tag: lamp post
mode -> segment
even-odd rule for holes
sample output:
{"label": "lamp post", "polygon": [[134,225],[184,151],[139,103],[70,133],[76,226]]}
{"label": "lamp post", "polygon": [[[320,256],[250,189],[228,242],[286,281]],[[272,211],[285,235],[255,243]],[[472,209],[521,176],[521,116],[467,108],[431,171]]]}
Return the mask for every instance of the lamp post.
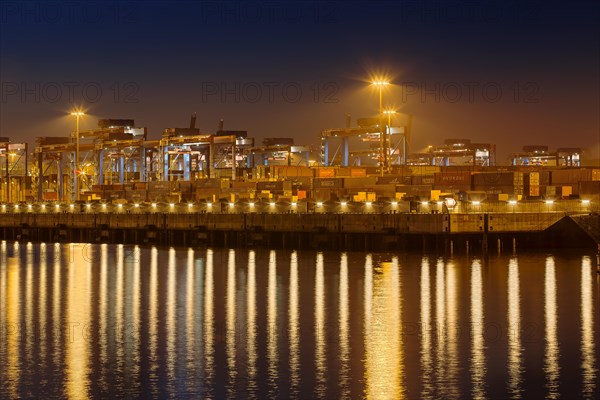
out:
{"label": "lamp post", "polygon": [[[391,145],[391,118],[393,114],[397,114],[395,110],[385,110],[384,113],[387,114],[388,118],[388,130],[386,148],[386,153],[385,151],[386,159],[386,163],[389,169],[390,167],[391,169],[391,157],[390,153]],[[388,157],[389,158],[389,162],[387,162]]]}
{"label": "lamp post", "polygon": [[389,82],[382,80],[377,80],[372,82],[372,85],[378,87],[379,91],[379,123],[380,145],[380,154],[381,174],[382,177],[384,172],[385,156],[385,142],[384,135],[382,127],[383,123],[382,120],[383,116],[382,95],[382,91],[385,86],[389,84]]}
{"label": "lamp post", "polygon": [[76,149],[74,163],[74,180],[75,192],[73,196],[75,200],[79,200],[79,180],[77,172],[79,168],[79,121],[81,116],[86,114],[80,111],[79,111],[71,112],[71,115],[76,117]]}

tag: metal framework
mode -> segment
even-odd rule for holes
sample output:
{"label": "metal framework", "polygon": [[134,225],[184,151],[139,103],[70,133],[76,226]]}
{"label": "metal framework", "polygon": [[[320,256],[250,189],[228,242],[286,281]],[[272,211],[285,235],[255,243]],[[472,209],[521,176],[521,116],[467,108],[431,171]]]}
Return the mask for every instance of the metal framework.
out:
{"label": "metal framework", "polygon": [[11,143],[7,141],[0,141],[0,175],[1,179],[0,192],[0,200],[7,202],[13,202],[24,201],[26,195],[31,188],[31,181],[22,177],[29,177],[28,164],[27,143]]}
{"label": "metal framework", "polygon": [[247,157],[248,167],[250,168],[255,166],[257,156],[259,161],[258,165],[302,165],[309,166],[310,150],[308,146],[282,145],[273,145],[271,146],[266,146],[252,147],[245,150],[245,153]]}
{"label": "metal framework", "polygon": [[[340,165],[345,167],[350,165],[350,155],[354,158],[352,164],[362,165],[361,164],[375,161],[376,165],[381,165],[381,143],[379,127],[375,126],[371,127],[360,127],[340,129],[329,129],[321,131],[321,162],[323,166]],[[385,136],[387,141],[384,145],[386,154],[383,155],[390,161],[390,165],[402,165],[406,159],[407,143],[407,128],[403,126],[397,127],[388,127],[386,124],[386,131],[388,132]],[[357,138],[362,142],[371,145],[367,148],[357,149],[350,150],[350,142],[352,138]],[[331,141],[338,138],[338,145],[335,149],[332,156],[330,150]]]}

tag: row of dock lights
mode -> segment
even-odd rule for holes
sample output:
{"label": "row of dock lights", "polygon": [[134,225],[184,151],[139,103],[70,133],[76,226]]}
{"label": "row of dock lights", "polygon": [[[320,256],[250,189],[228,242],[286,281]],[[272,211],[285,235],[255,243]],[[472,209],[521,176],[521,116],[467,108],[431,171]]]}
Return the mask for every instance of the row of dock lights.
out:
{"label": "row of dock lights", "polygon": [[[117,203],[112,205],[108,203],[99,203],[100,207],[104,212],[111,205],[113,210],[116,209],[122,212],[125,207],[124,203]],[[30,203],[26,205],[13,204],[12,209],[18,212],[22,207],[26,207],[31,213],[34,205]],[[445,201],[438,201],[432,202],[423,200],[420,204],[425,207],[435,204],[441,207]],[[316,210],[325,208],[325,203],[321,201],[314,202]],[[230,209],[234,209],[242,204],[229,201],[227,204]],[[174,211],[178,204],[172,202],[167,204],[170,211]],[[588,199],[583,199],[579,202],[584,206],[589,206],[592,202]],[[375,204],[371,201],[367,201],[363,203],[366,208],[372,208]],[[343,200],[338,203],[343,208],[347,208],[349,205],[348,201]],[[474,199],[470,204],[476,207],[481,206],[482,202]],[[247,205],[249,209],[256,209],[257,204],[254,202],[248,202]],[[150,206],[152,210],[157,210],[159,206],[157,202],[151,202]],[[555,200],[547,199],[543,203],[549,206],[555,204]],[[388,204],[393,208],[398,208],[398,201],[394,200]],[[189,211],[193,210],[195,205],[192,201],[186,204]],[[272,209],[278,206],[276,202],[270,201],[267,205]],[[210,202],[203,203],[207,209],[212,209],[214,203]],[[513,206],[517,205],[518,201],[513,199],[508,201],[508,205]],[[73,202],[67,205],[69,210],[74,211],[76,206]],[[61,210],[61,203],[55,203],[54,208],[57,212]],[[42,203],[39,206],[41,210],[46,210],[49,205]],[[86,210],[90,211],[92,208],[92,203],[85,203]],[[293,208],[297,208],[298,204],[296,201],[288,203]],[[136,209],[140,208],[140,203],[131,203],[132,207]],[[1,211],[6,212],[7,208],[7,204],[1,204]]]}

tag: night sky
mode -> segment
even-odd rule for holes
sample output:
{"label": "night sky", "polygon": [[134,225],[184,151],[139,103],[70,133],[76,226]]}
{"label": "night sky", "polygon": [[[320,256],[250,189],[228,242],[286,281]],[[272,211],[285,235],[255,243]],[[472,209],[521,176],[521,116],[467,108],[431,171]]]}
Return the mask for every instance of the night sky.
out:
{"label": "night sky", "polygon": [[497,143],[500,164],[512,153],[529,144],[546,144],[552,147],[591,147],[590,158],[600,157],[600,8],[597,1],[484,2],[422,1],[378,2],[216,2],[153,1],[113,2],[0,1],[0,136],[8,136],[14,142],[27,141],[32,144],[37,136],[64,136],[75,127],[67,112],[79,105],[90,115],[83,120],[83,129],[95,128],[98,118],[133,118],[138,126],[148,126],[150,138],[158,138],[166,127],[188,127],[191,112],[198,113],[198,128],[212,134],[222,117],[226,129],[246,130],[260,142],[266,137],[293,137],[297,144],[318,144],[321,129],[343,127],[347,113],[356,118],[378,115],[378,95],[368,82],[374,75],[385,74],[395,85],[384,92],[384,104],[400,111],[399,121],[413,114],[412,151],[440,143],[446,138],[469,138],[476,142]]}

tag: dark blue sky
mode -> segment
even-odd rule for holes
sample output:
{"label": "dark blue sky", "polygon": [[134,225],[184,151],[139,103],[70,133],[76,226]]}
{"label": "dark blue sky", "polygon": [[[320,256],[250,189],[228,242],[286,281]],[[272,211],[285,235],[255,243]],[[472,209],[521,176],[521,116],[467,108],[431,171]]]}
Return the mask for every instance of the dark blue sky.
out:
{"label": "dark blue sky", "polygon": [[259,140],[272,136],[291,136],[300,144],[317,144],[320,129],[343,126],[346,113],[356,117],[376,116],[379,98],[367,82],[372,74],[386,73],[396,84],[384,93],[384,103],[413,116],[413,151],[450,137],[467,137],[475,141],[497,143],[501,159],[527,144],[592,147],[600,144],[600,50],[599,7],[596,2],[470,2],[416,1],[391,2],[226,2],[144,1],[116,2],[0,1],[0,136],[8,136],[14,141],[33,141],[36,136],[67,135],[74,122],[64,115],[74,106],[82,105],[90,115],[84,122],[84,128],[93,128],[97,118],[134,118],[138,126],[149,126],[150,136],[158,138],[164,128],[188,125],[190,112],[197,112],[199,128],[212,133],[222,117],[228,129],[245,129]]}

